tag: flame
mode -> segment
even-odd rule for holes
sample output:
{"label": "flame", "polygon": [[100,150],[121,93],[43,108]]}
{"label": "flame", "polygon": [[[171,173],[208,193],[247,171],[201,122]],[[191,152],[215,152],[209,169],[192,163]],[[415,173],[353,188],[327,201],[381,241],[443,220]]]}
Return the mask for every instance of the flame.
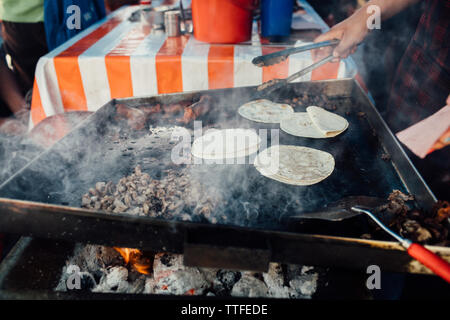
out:
{"label": "flame", "polygon": [[142,263],[142,255],[143,255],[141,251],[137,249],[128,248],[124,248],[114,247],[114,249],[120,253],[123,258],[125,263],[128,264],[130,263],[137,272],[148,275],[150,273],[148,269],[150,268],[150,264],[146,263]]}

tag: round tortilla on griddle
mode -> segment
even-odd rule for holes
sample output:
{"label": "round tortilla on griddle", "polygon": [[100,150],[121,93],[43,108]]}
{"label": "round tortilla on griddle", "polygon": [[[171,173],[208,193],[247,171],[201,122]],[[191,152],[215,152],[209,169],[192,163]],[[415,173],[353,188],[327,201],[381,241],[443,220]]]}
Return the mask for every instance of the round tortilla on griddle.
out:
{"label": "round tortilla on griddle", "polygon": [[334,113],[328,111],[320,107],[314,106],[310,106],[307,108],[307,112],[312,122],[318,129],[320,131],[326,136],[335,136],[341,133],[348,128],[348,121],[344,118]]}
{"label": "round tortilla on griddle", "polygon": [[243,105],[239,108],[238,113],[243,117],[249,120],[257,122],[266,123],[278,123],[284,118],[294,113],[294,109],[290,105],[284,104],[280,104],[264,99],[257,100],[251,101]]}
{"label": "round tortilla on griddle", "polygon": [[191,152],[195,157],[210,160],[237,158],[241,158],[255,153],[258,151],[260,144],[260,138],[254,129],[225,129],[221,130],[215,129],[209,129],[203,136],[195,140],[192,146]]}
{"label": "round tortilla on griddle", "polygon": [[256,157],[254,164],[257,170],[263,175],[269,178],[283,183],[300,186],[313,185],[325,179],[332,174],[335,166],[335,162],[333,156],[326,152],[315,149],[304,147],[288,145],[277,145],[264,150]]}
{"label": "round tortilla on griddle", "polygon": [[318,128],[312,120],[310,114],[306,112],[299,113],[294,113],[288,118],[283,119],[280,124],[280,128],[285,132],[292,135],[300,137],[313,138],[331,138],[336,136],[340,134],[348,128],[348,123],[344,118],[345,124],[340,131],[329,131],[326,133]]}

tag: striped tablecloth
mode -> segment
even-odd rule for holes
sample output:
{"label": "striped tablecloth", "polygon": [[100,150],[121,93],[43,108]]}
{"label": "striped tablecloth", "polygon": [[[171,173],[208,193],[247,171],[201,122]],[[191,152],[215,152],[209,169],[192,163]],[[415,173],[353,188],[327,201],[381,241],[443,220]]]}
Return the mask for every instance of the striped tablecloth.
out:
{"label": "striped tablecloth", "polygon": [[[257,85],[274,78],[284,78],[311,64],[312,60],[310,52],[300,53],[277,65],[263,68],[256,67],[250,62],[254,57],[283,49],[263,46],[255,25],[251,45],[213,45],[197,41],[193,36],[183,36],[172,38],[153,32],[150,27],[138,22],[129,21],[130,14],[140,8],[136,6],[121,8],[40,59],[37,65],[31,111],[30,129],[46,117],[63,112],[84,110],[95,111],[113,98],[144,96],[167,93]],[[303,81],[353,77],[357,70],[350,61],[342,61],[338,63],[330,63],[298,80]],[[327,29],[325,24],[306,1],[300,1],[307,13],[307,18]]]}

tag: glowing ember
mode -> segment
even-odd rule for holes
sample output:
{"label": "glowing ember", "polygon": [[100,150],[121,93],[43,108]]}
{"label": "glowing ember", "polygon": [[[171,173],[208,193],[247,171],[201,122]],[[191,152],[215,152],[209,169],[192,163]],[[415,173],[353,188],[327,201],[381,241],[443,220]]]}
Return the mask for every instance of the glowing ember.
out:
{"label": "glowing ember", "polygon": [[148,269],[150,268],[150,264],[143,256],[142,252],[138,249],[113,247],[115,248],[114,249],[120,253],[123,258],[125,263],[128,264],[130,263],[135,270],[140,273],[148,275],[150,273]]}

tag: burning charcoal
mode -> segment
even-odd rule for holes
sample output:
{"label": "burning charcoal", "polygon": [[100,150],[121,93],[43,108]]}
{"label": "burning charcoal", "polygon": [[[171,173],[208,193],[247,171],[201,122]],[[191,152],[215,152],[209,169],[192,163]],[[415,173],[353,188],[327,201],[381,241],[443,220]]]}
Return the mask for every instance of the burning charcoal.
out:
{"label": "burning charcoal", "polygon": [[241,277],[241,273],[239,272],[223,270],[219,270],[217,273],[217,278],[223,285],[226,290],[231,290],[235,284],[239,281]]}
{"label": "burning charcoal", "polygon": [[292,290],[287,286],[283,285],[285,280],[281,264],[275,263],[270,263],[268,272],[263,274],[264,281],[269,289],[270,296],[280,297],[285,298],[289,298]]}
{"label": "burning charcoal", "polygon": [[259,298],[268,297],[268,289],[264,282],[254,277],[246,275],[243,275],[241,279],[234,285],[232,290],[231,295],[235,297],[242,297]]}
{"label": "burning charcoal", "polygon": [[183,261],[183,256],[179,255],[164,253],[160,253],[155,255],[155,259],[153,264],[154,276],[155,280],[158,281],[170,273],[178,270],[182,270],[184,268]]}
{"label": "burning charcoal", "polygon": [[162,278],[158,283],[155,289],[155,293],[160,294],[190,295],[203,295],[210,285],[200,271],[196,268],[190,268],[183,270],[175,271],[166,277]]}
{"label": "burning charcoal", "polygon": [[124,267],[118,266],[120,267],[114,267],[109,270],[105,278],[103,283],[100,283],[107,291],[126,292],[128,285],[127,279],[128,277],[128,270]]}
{"label": "burning charcoal", "polygon": [[[306,275],[298,279],[294,279],[289,282],[290,287],[297,292],[302,293],[300,294],[304,297],[310,297],[316,292],[317,288],[318,274],[315,274],[311,275]],[[290,297],[295,298],[295,295]]]}

